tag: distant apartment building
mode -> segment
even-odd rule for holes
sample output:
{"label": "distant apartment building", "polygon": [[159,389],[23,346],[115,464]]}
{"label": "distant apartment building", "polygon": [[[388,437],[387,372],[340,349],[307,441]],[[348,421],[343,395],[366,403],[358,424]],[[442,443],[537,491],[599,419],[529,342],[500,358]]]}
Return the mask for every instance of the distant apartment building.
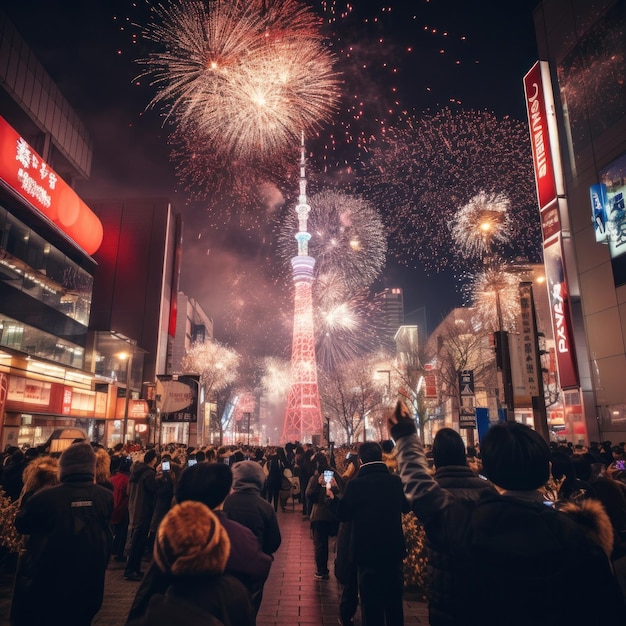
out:
{"label": "distant apartment building", "polygon": [[182,364],[186,351],[196,342],[203,343],[213,338],[213,321],[206,313],[198,301],[179,291],[177,298],[177,313],[176,334],[170,341],[166,374],[185,374]]}
{"label": "distant apartment building", "polygon": [[381,344],[392,352],[395,348],[394,338],[399,328],[404,322],[404,313],[403,290],[397,287],[383,289],[385,290],[377,295],[380,299],[382,312],[382,320],[380,333]]}

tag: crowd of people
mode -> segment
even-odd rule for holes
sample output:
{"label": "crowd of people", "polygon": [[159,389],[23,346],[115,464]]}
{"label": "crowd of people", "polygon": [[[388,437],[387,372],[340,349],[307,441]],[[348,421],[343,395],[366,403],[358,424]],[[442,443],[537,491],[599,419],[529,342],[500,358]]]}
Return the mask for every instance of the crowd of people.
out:
{"label": "crowd of people", "polygon": [[300,514],[310,523],[314,552],[313,577],[329,581],[331,570],[341,587],[340,624],[352,625],[359,606],[362,626],[403,625],[404,561],[407,551],[402,518],[412,511],[424,529],[427,543],[427,596],[431,626],[466,624],[581,624],[620,623],[626,614],[626,477],[624,444],[592,443],[588,447],[546,443],[534,430],[513,421],[492,426],[478,448],[467,449],[457,431],[445,427],[438,431],[431,446],[423,446],[407,408],[400,404],[388,417],[390,440],[338,448],[289,443],[285,447],[207,446],[195,449],[173,444],[148,449],[119,445],[110,450],[92,442],[76,441],[58,455],[39,448],[8,448],[2,456],[0,481],[6,497],[17,504],[15,528],[22,536],[11,607],[11,623],[16,626],[46,623],[53,612],[62,610],[64,624],[88,626],[102,605],[106,569],[110,559],[124,563],[123,580],[138,584],[126,623],[130,626],[169,624],[211,624],[254,625],[275,553],[282,544],[278,510]]}

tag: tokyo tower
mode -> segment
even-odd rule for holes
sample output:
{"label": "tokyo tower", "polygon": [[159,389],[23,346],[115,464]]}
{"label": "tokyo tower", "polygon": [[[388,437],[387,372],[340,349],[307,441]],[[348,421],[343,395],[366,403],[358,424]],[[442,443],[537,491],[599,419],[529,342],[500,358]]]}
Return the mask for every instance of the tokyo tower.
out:
{"label": "tokyo tower", "polygon": [[317,369],[313,326],[312,289],[315,261],[308,253],[308,242],[312,236],[307,232],[307,221],[310,208],[307,202],[306,189],[304,133],[302,134],[301,147],[299,194],[298,204],[295,208],[299,223],[299,231],[295,237],[298,243],[298,255],[291,259],[294,287],[294,317],[291,364],[291,386],[289,392],[281,441],[285,443],[290,441],[311,442],[313,435],[322,435],[322,421],[317,380]]}

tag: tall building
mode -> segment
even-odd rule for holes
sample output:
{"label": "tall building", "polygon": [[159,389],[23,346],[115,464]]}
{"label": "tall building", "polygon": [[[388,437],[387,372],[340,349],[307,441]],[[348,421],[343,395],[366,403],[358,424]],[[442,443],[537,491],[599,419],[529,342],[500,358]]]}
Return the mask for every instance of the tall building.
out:
{"label": "tall building", "polygon": [[86,127],[6,16],[0,10],[0,260],[0,444],[43,444],[55,430],[80,427],[90,439],[110,446],[124,439],[149,438],[147,383],[154,385],[156,374],[165,372],[168,337],[174,335],[182,224],[167,200],[85,201],[74,192],[75,181],[89,179],[92,160],[92,142]]}
{"label": "tall building", "polygon": [[404,313],[403,290],[397,286],[392,288],[386,288],[379,296],[382,302],[383,322],[382,320],[381,336],[383,346],[392,351],[395,350],[395,336],[398,330],[404,323]]}
{"label": "tall building", "polygon": [[568,0],[543,0],[534,11],[535,27],[540,61],[530,70],[524,80],[544,244],[544,257],[556,346],[556,358],[565,407],[565,421],[577,439],[616,442],[626,440],[626,346],[626,214],[624,198],[626,191],[626,106],[624,36],[626,25],[626,0],[603,0],[573,3]]}
{"label": "tall building", "polygon": [[198,301],[179,291],[177,298],[177,316],[175,336],[170,340],[166,370],[165,374],[184,374],[182,363],[186,352],[194,342],[202,343],[213,339],[213,321],[206,313]]}
{"label": "tall building", "polygon": [[72,188],[74,180],[89,177],[92,153],[91,140],[85,127],[8,19],[0,13],[0,446],[44,443],[56,429],[81,427],[92,440],[103,436],[108,396],[95,390],[93,374],[89,367],[88,325],[93,295],[96,264],[92,256],[99,248],[103,234],[102,223]]}
{"label": "tall building", "polygon": [[296,235],[298,246],[298,255],[291,259],[294,287],[294,318],[291,365],[291,385],[288,395],[286,412],[281,440],[283,443],[291,441],[310,442],[315,437],[321,437],[322,429],[322,420],[317,380],[317,368],[314,336],[312,298],[312,287],[315,261],[308,253],[308,242],[311,236],[307,231],[307,221],[310,210],[306,195],[305,150],[303,136],[301,148],[299,201],[295,209],[299,220],[299,231]]}
{"label": "tall building", "polygon": [[[126,440],[142,439],[145,443],[158,441],[158,435],[150,422],[148,389],[155,384],[157,375],[167,373],[168,346],[176,333],[178,287],[182,249],[182,219],[166,198],[133,198],[129,199],[100,199],[89,202],[102,221],[105,233],[102,245],[95,258],[98,264],[95,274],[96,288],[94,294],[90,324],[90,330],[94,339],[94,369],[99,385],[116,387],[117,399],[113,422],[107,422],[107,442],[114,443],[125,436]],[[121,368],[123,386],[118,384],[120,361],[127,366]]]}

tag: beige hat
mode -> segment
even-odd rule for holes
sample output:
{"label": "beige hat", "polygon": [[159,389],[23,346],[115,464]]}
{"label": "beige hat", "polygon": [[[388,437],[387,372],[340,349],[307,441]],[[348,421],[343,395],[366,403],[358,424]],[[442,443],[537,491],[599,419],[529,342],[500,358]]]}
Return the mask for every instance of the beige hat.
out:
{"label": "beige hat", "polygon": [[205,504],[194,501],[185,501],[172,507],[163,519],[158,529],[154,549],[154,559],[159,568],[164,572],[175,576],[223,573],[230,554],[230,539],[218,519]]}

